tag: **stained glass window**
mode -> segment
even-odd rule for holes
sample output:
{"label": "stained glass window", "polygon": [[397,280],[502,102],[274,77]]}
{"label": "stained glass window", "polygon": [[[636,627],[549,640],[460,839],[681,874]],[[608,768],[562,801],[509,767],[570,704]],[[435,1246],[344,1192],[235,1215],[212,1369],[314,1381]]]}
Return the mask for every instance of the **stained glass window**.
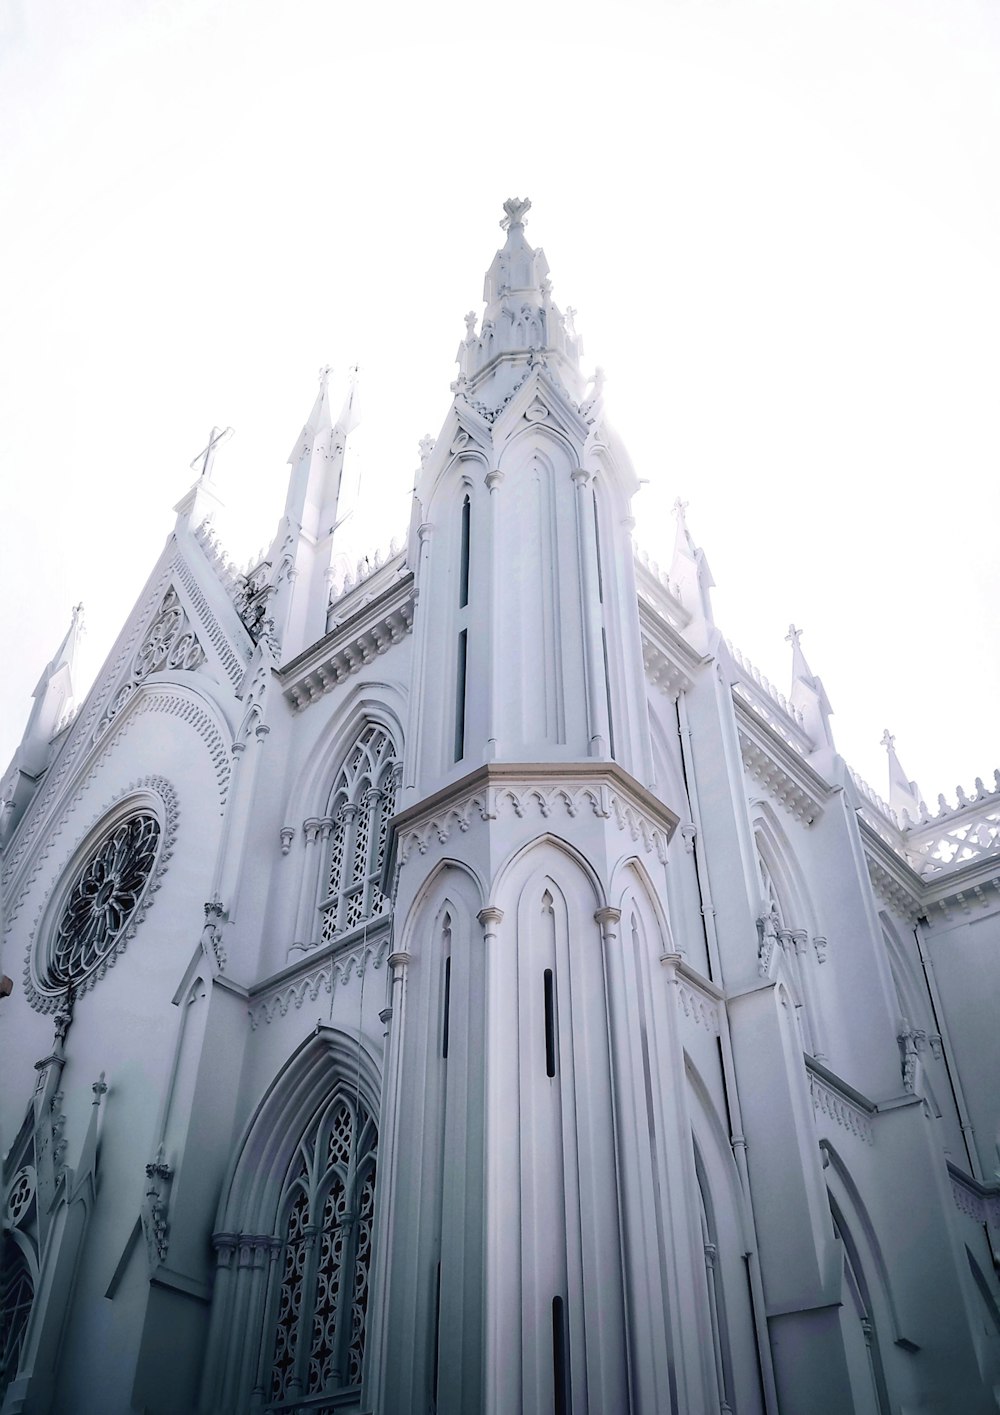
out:
{"label": "stained glass window", "polygon": [[271,1370],[268,1394],[271,1410],[302,1397],[323,1395],[359,1386],[362,1378],[372,1246],[378,1129],[363,1104],[343,1090],[324,1109],[299,1146],[286,1183],[279,1214],[281,1248],[271,1298]]}
{"label": "stained glass window", "polygon": [[398,769],[394,744],[384,729],[369,723],[348,755],[334,786],[330,815],[333,821],[325,897],[320,905],[323,911],[322,940],[326,942],[387,910],[388,902],[380,888],[389,824],[394,811]]}

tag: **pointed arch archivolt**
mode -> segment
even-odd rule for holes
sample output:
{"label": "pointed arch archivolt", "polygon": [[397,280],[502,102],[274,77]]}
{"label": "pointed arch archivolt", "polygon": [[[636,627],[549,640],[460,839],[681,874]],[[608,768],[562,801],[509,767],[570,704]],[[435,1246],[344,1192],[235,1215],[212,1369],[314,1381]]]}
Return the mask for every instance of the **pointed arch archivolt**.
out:
{"label": "pointed arch archivolt", "polygon": [[404,745],[402,724],[405,720],[407,697],[402,685],[394,682],[366,681],[353,684],[325,726],[294,781],[288,796],[288,812],[293,816],[321,816],[325,813],[337,773],[359,734],[367,724],[381,725],[391,738],[396,749],[397,759],[401,759]]}
{"label": "pointed arch archivolt", "polygon": [[759,869],[761,898],[759,902],[762,907],[767,905],[767,875],[776,889],[784,928],[804,928],[811,934],[816,933],[816,922],[805,880],[785,832],[767,802],[757,801],[753,813],[752,826],[759,864],[763,864],[766,876]]}
{"label": "pointed arch archivolt", "polygon": [[588,859],[570,843],[554,833],[546,832],[512,852],[496,872],[490,891],[489,903],[491,907],[504,907],[504,900],[509,907],[511,901],[512,883],[522,877],[527,878],[532,872],[530,868],[525,869],[526,864],[530,866],[532,856],[539,855],[538,870],[542,872],[541,857],[547,847],[551,847],[557,858],[561,857],[585,877],[593,893],[593,908],[598,909],[606,906],[608,897],[604,884]]}

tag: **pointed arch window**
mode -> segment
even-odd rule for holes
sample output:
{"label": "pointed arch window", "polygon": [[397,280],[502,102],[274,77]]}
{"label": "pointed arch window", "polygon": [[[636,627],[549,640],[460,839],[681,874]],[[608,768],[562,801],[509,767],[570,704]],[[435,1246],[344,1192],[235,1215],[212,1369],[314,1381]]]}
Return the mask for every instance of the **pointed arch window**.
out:
{"label": "pointed arch window", "polygon": [[17,1374],[26,1330],[34,1295],[33,1282],[25,1254],[12,1235],[6,1234],[2,1241],[2,1265],[0,1269],[0,1404],[8,1386]]}
{"label": "pointed arch window", "polygon": [[281,1245],[273,1271],[268,1333],[270,1364],[265,1393],[268,1411],[287,1410],[300,1398],[344,1392],[362,1385],[372,1248],[378,1134],[375,1122],[359,1098],[339,1089],[297,1147],[280,1201],[277,1239]]}
{"label": "pointed arch window", "polygon": [[335,783],[331,807],[331,844],[325,896],[320,906],[323,912],[322,939],[324,943],[387,911],[390,904],[380,887],[391,816],[394,812],[400,768],[393,741],[384,728],[372,723],[366,726],[348,754]]}

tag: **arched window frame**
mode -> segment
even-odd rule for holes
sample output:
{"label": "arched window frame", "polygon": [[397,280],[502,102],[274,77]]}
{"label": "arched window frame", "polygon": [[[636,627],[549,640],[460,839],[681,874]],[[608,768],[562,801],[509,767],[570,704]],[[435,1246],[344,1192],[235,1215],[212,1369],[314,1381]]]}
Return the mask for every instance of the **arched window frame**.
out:
{"label": "arched window frame", "polygon": [[323,914],[321,937],[325,943],[388,911],[389,901],[380,888],[390,820],[393,815],[401,768],[393,738],[381,724],[367,722],[347,754],[334,785],[329,813],[330,839],[327,873],[319,906]]}
{"label": "arched window frame", "polygon": [[278,1205],[275,1237],[276,1259],[272,1266],[264,1336],[268,1355],[263,1395],[266,1410],[289,1410],[302,1398],[338,1394],[360,1388],[362,1382],[372,1250],[378,1135],[376,1122],[359,1096],[343,1085],[338,1086],[296,1147]]}
{"label": "arched window frame", "polygon": [[17,1377],[26,1332],[31,1313],[35,1291],[35,1282],[23,1239],[19,1242],[12,1233],[3,1234],[0,1267],[0,1405],[9,1384]]}

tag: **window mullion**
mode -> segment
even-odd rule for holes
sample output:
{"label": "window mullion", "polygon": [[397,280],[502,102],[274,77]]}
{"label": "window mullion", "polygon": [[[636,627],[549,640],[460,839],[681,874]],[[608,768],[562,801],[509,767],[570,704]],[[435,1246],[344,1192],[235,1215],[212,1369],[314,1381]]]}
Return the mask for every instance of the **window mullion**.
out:
{"label": "window mullion", "polygon": [[337,931],[341,932],[345,924],[348,894],[353,880],[353,870],[358,818],[360,808],[356,802],[346,802],[343,808],[345,819],[345,832],[344,851],[338,896],[335,907],[337,916]]}

